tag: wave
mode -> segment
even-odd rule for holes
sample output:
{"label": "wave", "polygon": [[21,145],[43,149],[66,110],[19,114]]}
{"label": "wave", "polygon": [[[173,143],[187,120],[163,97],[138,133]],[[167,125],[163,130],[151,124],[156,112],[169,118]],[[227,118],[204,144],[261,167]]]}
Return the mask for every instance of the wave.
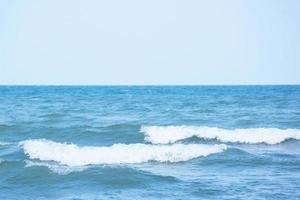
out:
{"label": "wave", "polygon": [[82,166],[94,164],[126,164],[141,163],[150,161],[165,162],[179,162],[188,160],[224,151],[228,147],[225,145],[208,145],[190,144],[186,145],[182,144],[164,145],[134,144],[116,144],[106,147],[100,147],[92,146],[80,147],[74,144],[59,143],[43,139],[38,140],[27,140],[20,143],[24,151],[24,153],[30,157],[30,159],[38,159],[42,161],[55,161],[61,164],[72,166]]}
{"label": "wave", "polygon": [[154,144],[168,144],[177,142],[177,141],[193,137],[197,137],[207,139],[216,139],[222,142],[237,143],[245,143],[254,144],[258,143],[275,144],[280,143],[288,139],[300,139],[300,129],[288,129],[266,128],[257,128],[241,129],[237,129],[231,130],[212,127],[182,126],[142,126],[140,131],[145,134],[145,140]]}
{"label": "wave", "polygon": [[25,167],[45,167],[52,171],[52,172],[56,173],[60,175],[67,175],[73,172],[80,172],[86,169],[85,167],[72,167],[64,165],[60,165],[55,163],[50,163],[38,161],[35,161],[25,160]]}
{"label": "wave", "polygon": [[7,146],[13,144],[13,143],[8,142],[4,142],[0,141],[0,146]]}

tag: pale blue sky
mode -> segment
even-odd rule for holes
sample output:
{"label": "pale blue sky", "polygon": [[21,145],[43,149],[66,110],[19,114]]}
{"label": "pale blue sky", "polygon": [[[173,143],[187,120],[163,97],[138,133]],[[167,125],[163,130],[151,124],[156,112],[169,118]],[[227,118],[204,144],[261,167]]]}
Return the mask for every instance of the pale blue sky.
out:
{"label": "pale blue sky", "polygon": [[115,0],[106,1],[94,0],[72,0],[68,1],[56,0],[0,0],[0,84],[103,84],[107,85],[114,84],[235,84],[300,84],[300,0],[294,0],[193,0],[153,0],[149,1]]}

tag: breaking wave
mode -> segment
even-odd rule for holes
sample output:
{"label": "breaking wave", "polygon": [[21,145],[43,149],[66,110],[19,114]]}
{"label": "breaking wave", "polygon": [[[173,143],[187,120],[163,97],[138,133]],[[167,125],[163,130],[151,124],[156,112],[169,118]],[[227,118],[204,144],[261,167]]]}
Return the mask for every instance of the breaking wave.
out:
{"label": "breaking wave", "polygon": [[165,162],[179,162],[188,160],[224,151],[228,147],[225,145],[210,145],[190,144],[186,145],[182,144],[164,145],[136,144],[117,144],[107,147],[100,147],[92,146],[80,147],[74,144],[57,143],[49,140],[42,139],[40,140],[27,140],[20,143],[26,155],[27,155],[32,159],[37,159],[43,161],[55,161],[61,164],[72,166],[82,166],[94,164],[120,164],[141,163],[150,161]]}
{"label": "breaking wave", "polygon": [[288,129],[266,128],[260,128],[238,129],[230,130],[218,128],[209,127],[185,126],[142,126],[140,131],[145,134],[145,140],[154,144],[166,144],[173,143],[177,141],[185,139],[196,136],[197,137],[207,139],[216,139],[222,142],[239,143],[245,143],[254,144],[258,143],[275,144],[280,143],[288,139],[300,139],[300,129]]}

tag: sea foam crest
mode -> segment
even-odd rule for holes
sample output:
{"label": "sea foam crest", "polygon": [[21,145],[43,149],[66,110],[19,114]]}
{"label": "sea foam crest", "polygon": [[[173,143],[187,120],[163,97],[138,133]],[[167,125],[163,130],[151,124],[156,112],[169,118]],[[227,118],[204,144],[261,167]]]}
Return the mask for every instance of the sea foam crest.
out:
{"label": "sea foam crest", "polygon": [[150,161],[167,162],[176,162],[185,161],[199,157],[221,152],[227,148],[226,145],[208,145],[190,144],[186,145],[182,144],[164,145],[136,144],[116,144],[106,147],[100,147],[92,146],[80,147],[74,144],[64,144],[42,139],[43,140],[27,140],[20,143],[23,148],[25,153],[32,159],[38,159],[42,161],[55,161],[61,164],[72,166],[81,166],[93,164],[110,164],[141,163]]}
{"label": "sea foam crest", "polygon": [[142,126],[140,131],[145,134],[145,140],[154,144],[167,144],[192,137],[196,136],[195,137],[207,139],[216,139],[223,142],[240,143],[246,143],[253,144],[258,143],[275,144],[280,143],[288,139],[300,139],[300,129],[289,129],[265,128],[260,128],[238,129],[230,130],[218,128],[211,127],[183,126]]}

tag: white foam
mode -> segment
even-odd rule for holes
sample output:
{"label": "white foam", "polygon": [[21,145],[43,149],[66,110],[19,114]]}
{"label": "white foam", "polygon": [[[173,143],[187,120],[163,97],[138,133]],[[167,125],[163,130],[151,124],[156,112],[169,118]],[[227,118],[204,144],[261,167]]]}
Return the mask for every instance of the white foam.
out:
{"label": "white foam", "polygon": [[209,139],[216,139],[223,142],[240,143],[246,143],[253,144],[258,143],[275,144],[280,143],[288,139],[300,139],[300,129],[288,129],[266,128],[260,128],[238,129],[231,130],[216,128],[208,127],[186,126],[142,126],[140,131],[145,134],[145,140],[154,144],[166,144],[173,143],[177,141],[189,138],[195,136],[200,138]]}
{"label": "white foam", "polygon": [[40,140],[27,140],[20,143],[23,148],[25,153],[32,159],[38,159],[42,161],[55,161],[61,164],[72,166],[82,166],[92,164],[107,164],[140,163],[151,161],[166,162],[176,162],[185,161],[199,157],[221,152],[227,148],[226,145],[206,145],[192,144],[186,145],[182,144],[164,145],[131,144],[114,144],[113,146],[105,147],[94,147],[90,146],[82,147],[72,144],[59,143],[48,140]]}

